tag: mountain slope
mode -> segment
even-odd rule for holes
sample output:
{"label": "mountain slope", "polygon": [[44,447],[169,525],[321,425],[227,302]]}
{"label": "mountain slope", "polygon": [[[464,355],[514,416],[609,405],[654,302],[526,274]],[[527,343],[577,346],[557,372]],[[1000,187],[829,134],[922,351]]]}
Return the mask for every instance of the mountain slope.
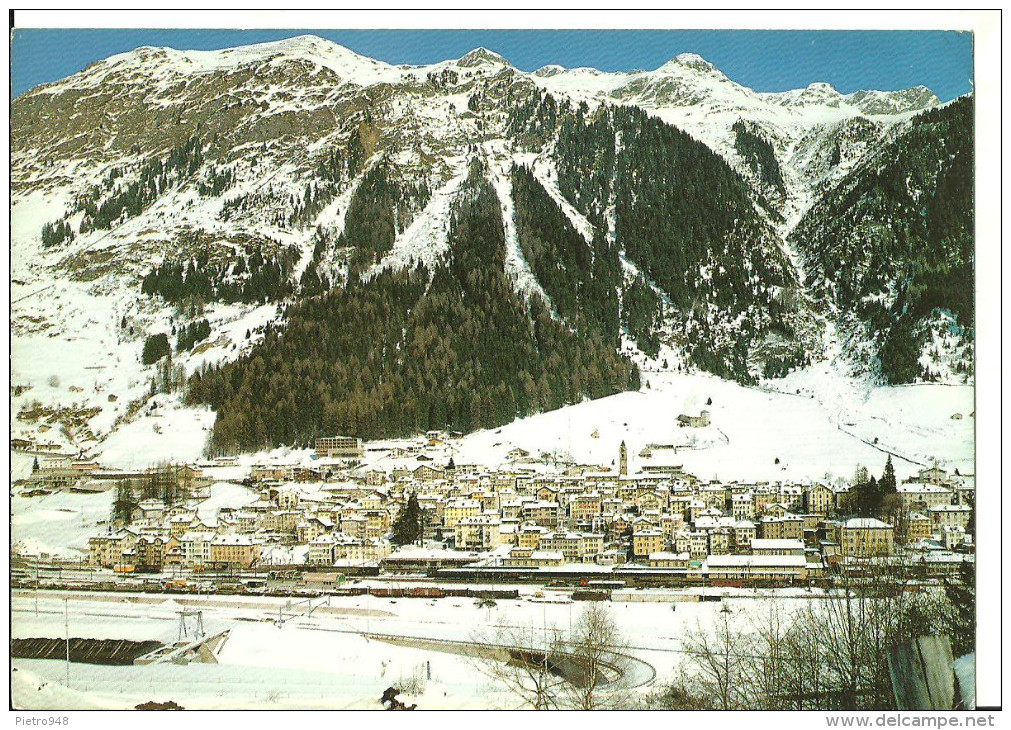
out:
{"label": "mountain slope", "polygon": [[[591,69],[571,69],[551,66],[534,73],[534,82],[556,95],[592,105],[604,103],[634,106],[683,130],[721,155],[787,218],[802,211],[811,197],[821,191],[825,170],[805,168],[801,163],[813,138],[832,141],[835,129],[854,120],[869,121],[880,127],[889,127],[923,110],[939,104],[937,97],[924,87],[898,91],[859,91],[845,96],[826,83],[815,83],[804,89],[773,93],[758,93],[727,78],[720,70],[694,53],[681,54],[655,70],[626,73],[604,73]],[[742,123],[773,148],[778,164],[785,168],[783,195],[775,195],[759,174],[753,174],[746,155],[737,150],[735,127]]]}
{"label": "mountain slope", "polygon": [[879,361],[881,374],[888,382],[901,383],[955,371],[963,376],[971,374],[971,344],[974,321],[973,288],[974,245],[973,230],[973,106],[971,97],[963,97],[944,107],[921,114],[814,205],[792,233],[790,240],[802,252],[810,286],[837,310],[851,332],[869,340],[871,351]]}
{"label": "mountain slope", "polygon": [[275,443],[306,444],[324,433],[350,431],[369,438],[444,428],[466,430],[509,423],[515,417],[558,407],[561,403],[599,397],[638,386],[638,371],[595,333],[577,335],[552,320],[536,297],[527,302],[514,292],[505,274],[506,241],[497,198],[480,163],[475,160],[452,215],[448,260],[430,272],[423,269],[386,271],[287,309],[285,329],[271,333],[249,356],[222,368],[200,371],[191,379],[190,401],[210,403],[218,413],[211,446],[215,451],[252,450]]}
{"label": "mountain slope", "polygon": [[[145,48],[108,59],[68,79],[31,90],[12,103],[12,330],[16,338],[14,410],[27,415],[15,428],[88,450],[157,403],[178,403],[180,381],[200,371],[188,398],[218,408],[214,444],[220,450],[305,441],[322,429],[377,434],[450,424],[462,430],[634,385],[630,364],[615,349],[658,368],[664,360],[746,382],[779,375],[822,355],[823,313],[811,306],[828,271],[799,237],[784,238],[817,196],[844,188],[874,153],[894,140],[912,115],[937,100],[925,89],[842,95],[824,84],[781,94],[761,94],[738,85],[698,56],[682,55],[656,70],[618,74],[552,67],[527,75],[487,48],[429,66],[397,67],[370,60],[320,38],[304,37],[236,49],[202,52]],[[46,338],[84,354],[71,382],[48,388],[37,359],[24,355]],[[172,343],[171,359],[146,367],[141,358],[146,341],[162,334]],[[475,241],[460,233],[463,218],[489,249],[459,268]],[[305,391],[330,404],[325,416],[312,415]],[[270,373],[279,392],[269,400],[282,419],[262,407]],[[333,362],[311,369],[322,347]],[[370,324],[365,312],[383,311],[381,324]],[[478,392],[472,412],[460,399]],[[475,275],[496,297],[473,288]],[[357,332],[329,332],[354,321]],[[488,338],[506,332],[505,347]],[[375,360],[367,347],[384,342]]]}
{"label": "mountain slope", "polygon": [[[633,292],[628,298],[635,303],[637,325],[630,326],[631,335],[648,340],[657,338],[653,322],[673,316],[674,338],[685,350],[691,363],[725,377],[747,380],[762,372],[773,358],[803,360],[816,345],[815,324],[796,294],[798,284],[775,233],[749,194],[746,184],[722,159],[684,133],[635,109],[619,108],[581,127],[579,120],[563,125],[558,142],[559,188],[579,210],[599,227],[610,226],[606,219],[613,216],[613,233],[625,260],[661,291],[665,307],[642,299],[653,299],[649,291]],[[654,315],[645,315],[644,306],[656,308]]]}

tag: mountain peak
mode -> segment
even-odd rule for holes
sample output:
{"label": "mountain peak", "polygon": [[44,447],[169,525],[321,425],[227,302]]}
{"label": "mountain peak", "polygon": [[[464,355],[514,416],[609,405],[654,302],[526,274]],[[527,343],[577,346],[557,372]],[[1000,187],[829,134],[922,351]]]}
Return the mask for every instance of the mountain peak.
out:
{"label": "mountain peak", "polygon": [[678,55],[663,65],[658,70],[662,71],[667,70],[667,71],[686,68],[692,69],[696,71],[707,72],[717,71],[716,67],[697,53],[685,52]]}
{"label": "mountain peak", "polygon": [[835,96],[839,96],[840,94],[832,85],[826,82],[813,82],[806,87],[806,90],[814,93]]}
{"label": "mountain peak", "polygon": [[846,97],[848,102],[867,114],[889,114],[918,111],[940,105],[940,99],[927,87],[921,85],[907,89],[894,91],[858,91]]}
{"label": "mountain peak", "polygon": [[458,65],[464,67],[473,67],[485,64],[508,66],[512,65],[501,55],[483,47],[478,47],[466,54],[458,60]]}
{"label": "mountain peak", "polygon": [[259,44],[262,49],[273,46],[280,50],[330,50],[336,46],[344,48],[333,42],[313,34],[304,34],[302,35],[294,36],[276,41]]}
{"label": "mountain peak", "polygon": [[533,75],[540,77],[550,77],[566,71],[566,70],[563,66],[555,64],[550,64],[542,67],[533,72]]}
{"label": "mountain peak", "polygon": [[184,75],[214,72],[267,62],[301,61],[329,69],[342,79],[365,85],[380,82],[397,81],[401,72],[388,64],[369,58],[339,44],[316,35],[304,34],[279,40],[215,50],[180,50],[167,47],[155,47],[145,46],[113,56],[60,83],[67,84],[92,84],[100,82],[110,70],[134,67],[143,68],[150,75]]}

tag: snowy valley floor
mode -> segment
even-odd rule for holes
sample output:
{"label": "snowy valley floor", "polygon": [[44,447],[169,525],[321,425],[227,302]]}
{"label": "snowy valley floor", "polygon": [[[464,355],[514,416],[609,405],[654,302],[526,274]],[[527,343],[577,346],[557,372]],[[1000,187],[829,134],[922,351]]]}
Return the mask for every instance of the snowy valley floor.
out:
{"label": "snowy valley floor", "polygon": [[[195,599],[202,611],[207,634],[230,630],[216,664],[111,666],[71,663],[68,689],[65,661],[13,659],[12,689],[14,706],[24,709],[126,709],[147,701],[173,701],[188,709],[381,709],[379,700],[387,686],[412,687],[401,696],[422,709],[502,709],[523,707],[523,703],[482,674],[474,660],[452,653],[392,644],[374,637],[380,636],[452,642],[491,642],[503,628],[535,645],[546,635],[566,631],[587,603],[535,603],[524,599],[538,587],[524,586],[519,600],[501,600],[493,609],[478,607],[471,599],[387,599],[372,597],[334,598],[310,617],[289,619],[280,627],[274,623],[286,599],[214,596]],[[69,635],[82,638],[175,641],[178,635],[178,601],[161,596],[41,592],[15,591],[12,601],[12,638],[64,638],[64,596],[68,597]],[[608,605],[626,641],[627,653],[655,672],[655,678],[632,692],[644,695],[669,678],[681,659],[684,632],[713,623],[726,605],[741,626],[767,609],[773,596],[787,608],[818,596],[801,589],[752,592],[734,588],[722,602],[613,602]],[[664,591],[668,596],[698,591]]]}

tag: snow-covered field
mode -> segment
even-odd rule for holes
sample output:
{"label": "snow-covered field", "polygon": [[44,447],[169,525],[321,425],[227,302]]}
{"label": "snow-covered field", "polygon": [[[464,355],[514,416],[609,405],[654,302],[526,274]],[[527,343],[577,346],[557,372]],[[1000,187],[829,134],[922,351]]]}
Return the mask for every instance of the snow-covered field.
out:
{"label": "snow-covered field", "polygon": [[110,520],[115,492],[111,491],[94,494],[80,494],[60,492],[46,496],[29,498],[18,496],[10,497],[11,513],[11,546],[23,554],[36,554],[47,553],[54,556],[78,558],[88,553],[88,538],[106,531],[105,523]]}
{"label": "snow-covered field", "polygon": [[[10,399],[14,422],[11,435],[30,436],[56,443],[69,452],[84,450],[100,455],[126,469],[171,460],[181,461],[199,458],[205,445],[206,431],[213,423],[213,413],[205,409],[179,410],[179,395],[158,396],[136,413],[128,414],[130,403],[148,399],[154,366],[146,367],[140,362],[145,337],[141,333],[170,333],[172,310],[149,304],[138,307],[138,297],[128,290],[106,293],[85,284],[56,278],[44,297],[33,297],[13,307],[15,326],[12,332],[12,384],[27,389]],[[190,374],[202,365],[234,357],[253,343],[244,336],[276,315],[276,306],[246,307],[234,305],[213,305],[204,313],[214,331],[213,339],[191,353],[177,354],[174,360]],[[85,425],[62,429],[58,419],[26,415],[36,408],[65,409],[79,413]],[[124,318],[138,334],[132,335],[120,326]]]}
{"label": "snow-covered field", "polygon": [[[39,497],[26,497],[17,495],[11,496],[11,544],[19,553],[32,555],[47,554],[55,557],[80,558],[88,554],[88,538],[109,531],[115,490],[93,494],[59,492]],[[240,507],[256,500],[258,495],[241,485],[223,482],[212,485],[210,497],[197,505],[198,515],[203,519],[214,519],[221,507]]]}
{"label": "snow-covered field", "polygon": [[[703,374],[643,373],[643,390],[582,403],[516,421],[504,427],[471,434],[463,440],[457,459],[459,463],[505,464],[508,451],[518,446],[536,454],[556,451],[581,462],[614,468],[620,441],[625,440],[630,454],[629,472],[654,463],[682,464],[685,470],[703,479],[740,480],[802,480],[852,476],[857,465],[867,466],[873,473],[882,470],[889,451],[903,458],[893,458],[897,475],[906,478],[935,459],[943,466],[971,473],[973,460],[973,387],[927,384],[862,390],[852,380],[828,392],[828,398],[820,399],[812,392],[790,393],[750,388]],[[678,427],[677,416],[682,413],[697,416],[703,408],[711,413],[711,426],[703,428]],[[648,460],[637,455],[650,443],[683,446],[675,451],[659,450]],[[950,418],[956,412],[964,414],[960,421]]]}
{"label": "snow-covered field", "polygon": [[[188,709],[286,708],[379,709],[379,698],[388,686],[413,686],[414,691],[402,695],[424,709],[515,708],[522,704],[495,686],[471,660],[452,652],[392,644],[373,637],[384,636],[451,642],[490,641],[503,629],[535,646],[547,635],[566,632],[586,604],[536,603],[524,600],[503,600],[493,609],[477,607],[471,599],[382,599],[373,597],[335,598],[308,618],[289,619],[280,627],[273,622],[284,599],[214,596],[201,599],[207,633],[231,629],[215,665],[155,665],[118,667],[72,664],[69,692],[63,685],[66,664],[53,660],[15,660],[14,705],[31,709],[104,707],[125,708],[148,700],[175,701]],[[657,680],[638,689],[642,692],[669,677],[680,661],[683,634],[718,619],[724,602],[741,626],[768,609],[768,602],[741,598],[709,603],[668,603],[614,602],[608,606],[619,626],[630,655],[655,669]],[[153,597],[69,594],[70,635],[74,637],[174,641],[177,637],[176,601]],[[12,603],[13,638],[64,637],[64,603],[62,594],[40,593],[37,616],[33,592],[17,592]],[[783,607],[798,606],[811,595],[801,591],[779,592]],[[36,689],[44,681],[46,692]]]}

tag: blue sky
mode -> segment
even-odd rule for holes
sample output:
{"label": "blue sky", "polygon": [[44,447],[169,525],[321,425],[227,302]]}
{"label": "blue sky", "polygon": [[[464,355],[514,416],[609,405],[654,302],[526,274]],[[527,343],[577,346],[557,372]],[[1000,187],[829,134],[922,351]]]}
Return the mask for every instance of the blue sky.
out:
{"label": "blue sky", "polygon": [[919,85],[929,86],[944,102],[971,90],[973,74],[972,34],[944,31],[789,31],[701,30],[684,31],[476,30],[252,30],[132,29],[15,29],[11,49],[12,92],[16,97],[33,86],[69,76],[95,61],[145,45],[190,49],[216,49],[280,39],[309,32],[328,38],[362,54],[394,64],[424,64],[457,57],[481,45],[504,55],[515,66],[527,72],[553,62],[567,67],[592,66],[607,71],[655,68],[681,52],[700,53],[735,81],[758,91],[779,91],[804,87],[815,81],[828,82],[845,94],[861,89],[894,90]]}

